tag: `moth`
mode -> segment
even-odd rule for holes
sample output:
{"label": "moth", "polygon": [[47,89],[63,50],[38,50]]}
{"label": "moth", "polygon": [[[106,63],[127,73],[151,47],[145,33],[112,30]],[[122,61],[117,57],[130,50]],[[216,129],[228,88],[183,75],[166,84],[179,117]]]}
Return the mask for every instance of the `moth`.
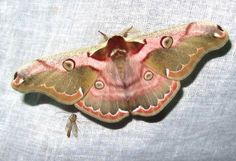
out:
{"label": "moth", "polygon": [[78,127],[76,123],[77,119],[77,115],[75,114],[71,114],[69,118],[68,119],[65,129],[68,139],[71,135],[71,131],[72,133],[75,137],[78,137]]}
{"label": "moth", "polygon": [[91,47],[63,53],[57,55],[36,60],[22,67],[15,73],[14,78],[11,84],[15,90],[26,93],[33,92],[39,92],[47,95],[64,104],[73,105],[81,111],[104,122],[112,123],[117,122],[130,115],[137,115],[147,117],[158,114],[174,97],[180,88],[180,81],[186,78],[193,70],[202,57],[209,52],[223,47],[229,39],[228,33],[220,26],[212,23],[197,22],[173,27],[163,30],[146,34],[140,33],[129,34],[131,29],[129,29],[122,33],[110,37],[102,33],[104,37],[105,41],[97,45]]}

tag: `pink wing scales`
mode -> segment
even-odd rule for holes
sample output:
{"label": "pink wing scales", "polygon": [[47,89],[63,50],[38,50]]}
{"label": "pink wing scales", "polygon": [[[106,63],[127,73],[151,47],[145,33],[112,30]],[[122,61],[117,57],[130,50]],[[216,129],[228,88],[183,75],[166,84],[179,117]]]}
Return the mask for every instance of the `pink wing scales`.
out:
{"label": "pink wing scales", "polygon": [[144,46],[144,48],[140,54],[142,58],[145,58],[144,63],[146,65],[159,74],[170,79],[178,80],[182,80],[188,76],[194,69],[197,64],[205,55],[211,51],[219,49],[225,45],[229,38],[228,33],[222,29],[219,25],[204,23],[199,23],[195,22],[175,28],[159,33],[153,33],[152,36],[145,38],[147,45]]}
{"label": "pink wing scales", "polygon": [[[147,116],[151,116],[155,115],[161,111],[172,99],[176,94],[180,88],[180,84],[179,81],[162,80],[166,82],[162,82],[158,83],[155,87],[154,85],[152,89],[142,93],[144,94],[138,97],[139,101],[140,100],[146,99],[146,106],[142,105],[137,99],[136,103],[140,104],[140,105],[134,109],[133,108],[132,114],[134,115]],[[156,77],[165,78],[160,76],[156,76]],[[152,99],[152,101],[149,100]],[[162,90],[165,89],[167,90]],[[155,104],[154,102],[155,100]]]}
{"label": "pink wing scales", "polygon": [[[110,61],[97,79],[97,81],[105,83],[103,89],[97,89],[95,85],[93,86],[84,98],[74,105],[84,112],[102,121],[109,122],[117,122],[122,119],[132,114],[133,115],[150,116],[154,115],[161,111],[168,102],[172,99],[179,89],[180,83],[174,80],[170,80],[155,73],[148,68],[143,65],[139,62],[135,60],[131,59],[127,60],[125,65],[127,69],[125,69],[126,72],[123,80],[119,77],[119,73],[114,64],[110,59]],[[151,74],[150,78],[146,77],[147,73]],[[132,68],[134,64],[136,68]]]}
{"label": "pink wing scales", "polygon": [[31,63],[24,66],[15,73],[14,78],[11,84],[13,88],[21,92],[27,93],[32,92],[39,92],[47,95],[53,98],[59,102],[66,104],[73,104],[77,102],[82,98],[85,93],[87,93],[93,84],[97,77],[97,70],[93,69],[96,67],[98,68],[102,65],[97,61],[95,64],[93,59],[86,57],[86,52],[75,52],[74,55],[64,55],[39,59]]}

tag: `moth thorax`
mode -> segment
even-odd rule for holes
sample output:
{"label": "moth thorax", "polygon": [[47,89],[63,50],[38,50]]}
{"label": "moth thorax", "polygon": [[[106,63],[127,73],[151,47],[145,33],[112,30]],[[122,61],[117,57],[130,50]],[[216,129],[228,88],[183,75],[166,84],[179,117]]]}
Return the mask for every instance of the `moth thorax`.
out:
{"label": "moth thorax", "polygon": [[127,52],[125,49],[116,48],[112,50],[110,54],[111,57],[116,57],[114,58],[122,56],[126,56]]}
{"label": "moth thorax", "polygon": [[125,67],[127,54],[126,50],[122,49],[117,49],[112,51],[115,52],[111,57],[114,63],[119,74],[119,76],[123,81],[125,78],[125,73],[126,75]]}

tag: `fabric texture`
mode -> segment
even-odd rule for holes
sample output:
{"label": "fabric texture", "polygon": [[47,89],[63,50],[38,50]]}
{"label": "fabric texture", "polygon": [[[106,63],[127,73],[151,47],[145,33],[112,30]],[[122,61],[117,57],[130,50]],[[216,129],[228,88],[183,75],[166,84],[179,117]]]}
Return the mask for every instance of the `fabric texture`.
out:
{"label": "fabric texture", "polygon": [[[91,161],[97,160],[102,161],[153,161],[157,160],[166,161],[207,161],[211,160],[218,161],[231,161],[236,160],[236,51],[236,40],[236,1],[214,0],[181,0],[176,2],[159,0],[117,0],[113,1],[75,0],[66,1],[60,0],[21,1],[1,0],[0,5],[0,115],[0,161],[42,161],[70,161],[74,160]],[[43,95],[37,94],[22,94],[15,91],[11,88],[10,83],[13,78],[14,73],[20,66],[37,58],[92,45],[97,44],[102,38],[98,31],[99,30],[110,35],[118,33],[124,29],[132,26],[144,32],[156,31],[170,26],[204,20],[211,21],[219,24],[229,32],[230,40],[223,49],[206,56],[188,78],[181,82],[183,88],[163,112],[152,118],[129,118],[117,124],[104,124],[86,115],[81,113],[72,106],[62,105]],[[78,138],[67,138],[64,129],[68,118],[71,112],[77,112],[79,131]]]}

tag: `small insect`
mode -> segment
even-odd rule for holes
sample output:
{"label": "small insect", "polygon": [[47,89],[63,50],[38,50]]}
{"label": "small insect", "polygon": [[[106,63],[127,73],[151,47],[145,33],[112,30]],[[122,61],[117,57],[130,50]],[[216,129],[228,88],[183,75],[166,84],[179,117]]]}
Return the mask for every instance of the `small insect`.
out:
{"label": "small insect", "polygon": [[71,135],[71,131],[72,133],[75,137],[78,137],[78,127],[76,123],[77,119],[77,115],[75,114],[71,114],[69,118],[68,119],[65,129],[68,139]]}

